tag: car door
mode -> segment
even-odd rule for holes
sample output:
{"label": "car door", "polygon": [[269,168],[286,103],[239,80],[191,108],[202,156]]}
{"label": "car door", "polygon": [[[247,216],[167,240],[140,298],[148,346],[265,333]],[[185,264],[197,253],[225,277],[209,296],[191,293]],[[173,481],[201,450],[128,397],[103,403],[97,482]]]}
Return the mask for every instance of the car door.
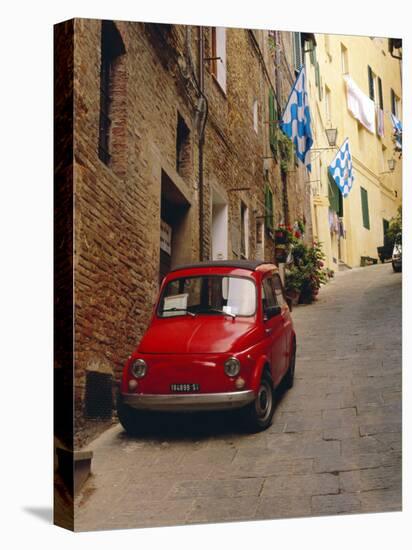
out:
{"label": "car door", "polygon": [[283,342],[283,360],[280,369],[282,377],[289,365],[291,349],[292,327],[292,321],[288,305],[287,306],[286,298],[281,280],[278,274],[274,274],[271,280],[273,285],[273,289],[277,302],[281,307],[282,326],[283,332],[281,337]]}
{"label": "car door", "polygon": [[268,353],[270,357],[272,370],[272,378],[275,386],[281,378],[284,370],[284,357],[285,351],[283,333],[284,335],[284,321],[281,312],[277,315],[268,318],[268,313],[270,309],[279,305],[274,291],[274,283],[271,276],[266,276],[262,282],[262,304],[265,339],[267,339]]}

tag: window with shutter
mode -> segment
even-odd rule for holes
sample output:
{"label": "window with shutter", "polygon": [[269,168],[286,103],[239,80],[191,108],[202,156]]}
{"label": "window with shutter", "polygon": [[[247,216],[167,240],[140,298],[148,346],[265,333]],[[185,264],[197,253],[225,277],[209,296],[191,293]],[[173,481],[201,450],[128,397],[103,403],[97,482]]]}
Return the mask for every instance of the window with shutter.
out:
{"label": "window with shutter", "polygon": [[382,82],[380,77],[379,76],[377,80],[378,84],[378,92],[379,104],[379,108],[383,110],[383,95],[382,86]]}
{"label": "window with shutter", "polygon": [[296,72],[299,72],[303,64],[303,59],[301,39],[301,33],[299,32],[294,32],[292,33],[293,45],[294,63],[294,67]]}
{"label": "window with shutter", "polygon": [[361,199],[362,211],[363,227],[369,230],[370,228],[369,208],[368,205],[368,195],[367,190],[362,187],[360,188],[361,192]]}
{"label": "window with shutter", "polygon": [[[125,79],[123,75],[124,69],[124,60],[125,48],[120,34],[113,21],[103,20],[101,26],[101,56],[100,79],[100,103],[98,149],[98,155],[101,160],[119,174],[123,168],[123,158],[122,151],[124,143],[121,137],[124,133],[119,131],[126,121],[125,110],[126,106],[125,99]],[[116,151],[117,155],[113,156]]]}
{"label": "window with shutter", "polygon": [[314,45],[310,51],[310,61],[312,65],[315,65],[317,60],[316,53],[316,46]]}
{"label": "window with shutter", "polygon": [[369,95],[370,99],[375,100],[374,78],[374,75],[372,70],[370,66],[368,66],[368,77],[369,91]]}
{"label": "window with shutter", "polygon": [[391,111],[396,117],[397,115],[397,106],[396,95],[393,89],[391,89]]}
{"label": "window with shutter", "polygon": [[223,91],[226,92],[226,28],[222,27],[212,28],[211,38],[212,38],[211,50],[212,58],[220,58],[212,60],[211,71],[212,72]]}

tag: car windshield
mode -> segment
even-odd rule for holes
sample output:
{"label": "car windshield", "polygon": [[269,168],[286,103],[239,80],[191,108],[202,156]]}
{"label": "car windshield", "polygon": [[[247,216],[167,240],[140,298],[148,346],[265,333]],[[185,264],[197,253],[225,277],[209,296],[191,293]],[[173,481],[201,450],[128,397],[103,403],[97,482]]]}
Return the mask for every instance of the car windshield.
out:
{"label": "car windshield", "polygon": [[254,282],[250,279],[238,277],[220,276],[195,276],[175,279],[169,282],[162,293],[157,312],[160,317],[169,317],[198,314],[241,316],[250,316],[254,314],[256,309],[256,288]]}

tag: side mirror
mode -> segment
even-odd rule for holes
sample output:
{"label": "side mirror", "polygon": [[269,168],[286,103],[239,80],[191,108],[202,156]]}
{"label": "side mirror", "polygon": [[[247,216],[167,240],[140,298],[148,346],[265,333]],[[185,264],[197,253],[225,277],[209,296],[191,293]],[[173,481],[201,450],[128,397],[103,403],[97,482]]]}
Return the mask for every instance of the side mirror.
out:
{"label": "side mirror", "polygon": [[290,297],[286,297],[286,301],[290,311],[291,313],[293,308],[292,299]]}
{"label": "side mirror", "polygon": [[268,320],[280,314],[281,314],[281,307],[278,305],[274,306],[270,306],[264,309],[264,320]]}

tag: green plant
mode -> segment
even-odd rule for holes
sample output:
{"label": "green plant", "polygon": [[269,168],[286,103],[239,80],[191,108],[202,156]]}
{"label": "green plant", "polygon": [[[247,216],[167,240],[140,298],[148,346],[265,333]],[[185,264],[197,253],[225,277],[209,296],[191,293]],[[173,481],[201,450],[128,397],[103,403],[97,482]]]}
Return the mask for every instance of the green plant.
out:
{"label": "green plant", "polygon": [[386,236],[389,242],[390,242],[392,246],[394,242],[396,237],[400,234],[402,235],[402,208],[403,207],[399,206],[397,215],[390,220],[389,225],[388,232],[387,230]]}
{"label": "green plant", "polygon": [[282,224],[281,224],[275,228],[275,234],[280,231],[285,233],[285,238],[286,236],[285,243],[289,249],[293,246],[295,246],[299,243],[299,239],[294,235],[293,227],[289,225],[286,226]]}
{"label": "green plant", "polygon": [[311,247],[300,241],[296,240],[292,248],[293,266],[286,274],[286,290],[296,290],[300,291],[300,301],[304,303],[311,303],[318,293],[320,286],[328,281],[329,274],[327,268],[324,267],[324,262],[325,256],[323,252],[321,243],[315,241]]}
{"label": "green plant", "polygon": [[299,230],[302,234],[305,233],[305,224],[303,220],[300,219],[296,221]]}
{"label": "green plant", "polygon": [[270,51],[274,53],[276,50],[276,44],[275,37],[271,35],[269,35],[268,38],[268,46]]}
{"label": "green plant", "polygon": [[291,292],[300,292],[304,283],[304,279],[305,277],[303,271],[297,267],[293,267],[289,270],[285,272],[285,289],[287,294]]}
{"label": "green plant", "polygon": [[280,167],[282,172],[287,172],[290,162],[293,157],[293,145],[291,140],[280,130],[278,133],[278,146],[280,154]]}

